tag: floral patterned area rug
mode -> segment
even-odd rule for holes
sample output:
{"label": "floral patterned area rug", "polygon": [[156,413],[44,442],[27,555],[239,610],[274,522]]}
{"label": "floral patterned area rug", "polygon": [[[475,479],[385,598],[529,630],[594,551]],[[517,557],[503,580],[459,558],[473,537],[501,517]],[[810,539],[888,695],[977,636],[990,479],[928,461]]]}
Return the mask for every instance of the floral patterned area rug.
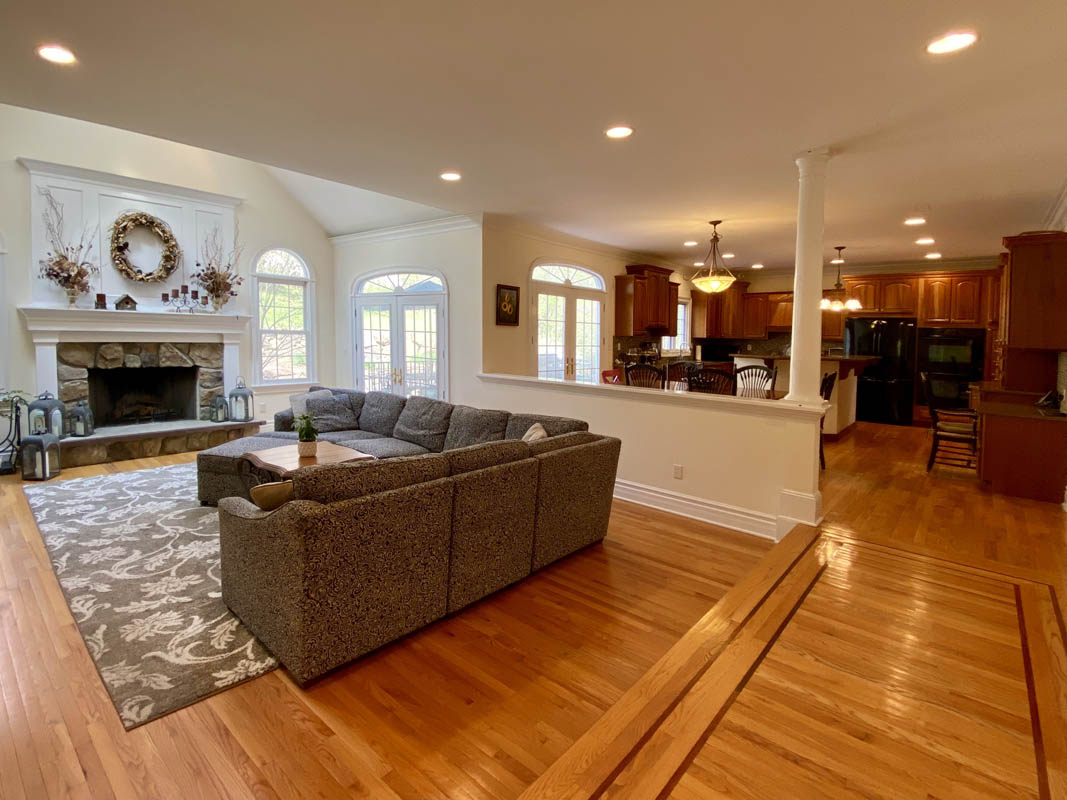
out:
{"label": "floral patterned area rug", "polygon": [[277,668],[277,663],[225,605],[221,595],[218,516],[216,508],[198,505],[194,463],[154,469],[54,482],[24,489],[68,604],[95,665],[127,730]]}

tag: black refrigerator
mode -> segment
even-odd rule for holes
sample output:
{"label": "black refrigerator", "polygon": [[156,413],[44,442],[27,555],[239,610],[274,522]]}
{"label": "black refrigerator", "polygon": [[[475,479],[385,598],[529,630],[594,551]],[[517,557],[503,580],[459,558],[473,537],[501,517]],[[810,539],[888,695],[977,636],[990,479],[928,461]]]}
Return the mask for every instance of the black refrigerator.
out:
{"label": "black refrigerator", "polygon": [[857,398],[857,419],[867,421],[910,426],[912,421],[916,374],[916,318],[888,318],[884,319],[848,318],[845,329],[845,353],[851,356],[879,356],[879,361],[865,368],[858,377]]}

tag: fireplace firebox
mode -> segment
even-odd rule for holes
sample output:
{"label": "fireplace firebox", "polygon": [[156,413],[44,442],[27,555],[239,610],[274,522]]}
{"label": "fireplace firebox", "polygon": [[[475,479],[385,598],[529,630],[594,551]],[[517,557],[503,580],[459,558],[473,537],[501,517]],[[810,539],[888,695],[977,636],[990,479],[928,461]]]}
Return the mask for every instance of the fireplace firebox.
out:
{"label": "fireplace firebox", "polygon": [[88,369],[88,385],[89,403],[99,425],[118,425],[186,419],[194,420],[199,418],[198,366],[184,367],[125,367]]}

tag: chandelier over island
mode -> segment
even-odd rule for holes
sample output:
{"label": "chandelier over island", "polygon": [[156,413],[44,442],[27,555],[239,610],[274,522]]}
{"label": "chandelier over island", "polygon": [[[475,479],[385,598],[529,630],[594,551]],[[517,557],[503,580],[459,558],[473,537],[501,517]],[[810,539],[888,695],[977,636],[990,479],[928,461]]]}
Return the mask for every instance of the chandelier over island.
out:
{"label": "chandelier over island", "polygon": [[858,298],[848,297],[841,280],[841,266],[844,262],[843,253],[845,246],[835,246],[838,255],[830,261],[837,266],[837,278],[833,289],[825,293],[820,302],[820,309],[837,312],[862,310],[862,305]]}
{"label": "chandelier over island", "polygon": [[725,291],[737,280],[726,266],[719,250],[718,244],[721,238],[717,231],[717,225],[722,223],[722,219],[709,222],[713,228],[709,251],[705,259],[703,268],[692,277],[691,281],[694,287],[701,291],[708,293],[717,293]]}

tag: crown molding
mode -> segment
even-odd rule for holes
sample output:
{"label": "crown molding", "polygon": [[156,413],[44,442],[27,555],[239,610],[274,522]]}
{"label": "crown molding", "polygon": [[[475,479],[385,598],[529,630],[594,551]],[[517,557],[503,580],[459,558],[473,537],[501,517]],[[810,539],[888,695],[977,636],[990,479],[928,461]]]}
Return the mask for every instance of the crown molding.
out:
{"label": "crown molding", "polygon": [[1065,181],[1061,187],[1056,197],[1050,207],[1044,219],[1044,226],[1045,230],[1067,231],[1067,181]]}
{"label": "crown molding", "polygon": [[19,156],[16,160],[33,175],[41,175],[54,178],[75,180],[110,189],[120,188],[135,192],[179,197],[197,202],[206,203],[228,207],[235,207],[244,202],[242,198],[110,173],[85,168],[59,164]]}
{"label": "crown molding", "polygon": [[345,234],[329,237],[330,242],[336,245],[358,242],[368,242],[385,241],[421,237],[477,228],[481,225],[476,216],[457,215],[437,219],[384,228]]}

